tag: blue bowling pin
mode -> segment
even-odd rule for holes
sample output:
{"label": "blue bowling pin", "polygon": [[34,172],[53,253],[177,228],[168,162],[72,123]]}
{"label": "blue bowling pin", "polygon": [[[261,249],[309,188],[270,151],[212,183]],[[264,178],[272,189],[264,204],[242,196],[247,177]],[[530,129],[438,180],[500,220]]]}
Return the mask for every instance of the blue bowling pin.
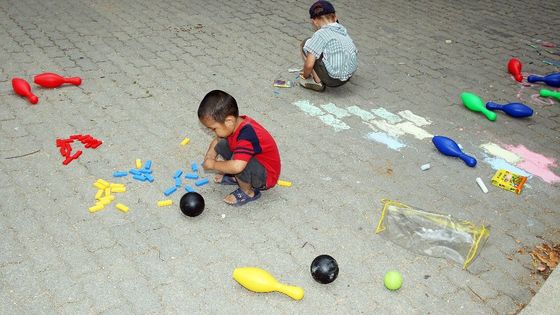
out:
{"label": "blue bowling pin", "polygon": [[520,118],[532,116],[533,110],[528,106],[524,104],[520,103],[511,103],[503,105],[497,103],[491,102],[486,102],[486,108],[490,110],[499,110],[503,111],[511,117]]}
{"label": "blue bowling pin", "polygon": [[464,154],[455,141],[449,138],[442,136],[435,136],[431,139],[433,143],[438,150],[445,155],[453,157],[457,157],[461,159],[470,167],[475,167],[477,163],[476,159],[468,155]]}
{"label": "blue bowling pin", "polygon": [[529,75],[526,80],[531,83],[539,82],[543,82],[550,86],[555,87],[560,87],[560,73],[555,73],[544,76]]}

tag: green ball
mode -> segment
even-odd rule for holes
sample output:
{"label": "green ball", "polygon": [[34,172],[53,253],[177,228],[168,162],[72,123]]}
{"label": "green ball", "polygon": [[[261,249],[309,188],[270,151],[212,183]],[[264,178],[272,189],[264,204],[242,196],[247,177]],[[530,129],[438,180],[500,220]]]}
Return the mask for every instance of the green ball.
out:
{"label": "green ball", "polygon": [[403,278],[401,274],[397,271],[390,271],[385,274],[384,281],[385,287],[390,290],[397,290],[401,288],[403,282]]}

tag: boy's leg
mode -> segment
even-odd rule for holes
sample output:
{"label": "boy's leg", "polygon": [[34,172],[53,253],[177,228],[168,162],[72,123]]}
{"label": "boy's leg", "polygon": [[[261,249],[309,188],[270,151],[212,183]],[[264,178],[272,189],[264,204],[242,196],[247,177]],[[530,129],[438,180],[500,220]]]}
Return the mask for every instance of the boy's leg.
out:
{"label": "boy's leg", "polygon": [[[225,160],[231,160],[233,153],[230,148],[228,142],[224,139],[220,139],[214,148],[214,149],[219,156],[220,156]],[[231,175],[227,174],[219,174],[215,175],[214,180],[216,183],[227,184],[237,184],[235,183],[235,179],[236,178]],[[227,182],[225,177],[223,176],[229,176]]]}
{"label": "boy's leg", "polygon": [[[300,46],[300,49],[302,56],[303,61],[305,62],[306,58],[306,53],[303,48],[305,44],[310,38],[310,37],[304,40],[303,40]],[[313,70],[311,74],[315,82],[320,83],[321,81],[321,79],[314,70]],[[315,65],[314,68],[315,70]]]}
{"label": "boy's leg", "polygon": [[[240,173],[235,175],[238,184],[240,188],[247,196],[251,198],[255,197],[255,195],[260,194],[259,190],[263,190],[266,189],[266,170],[262,164],[255,158],[253,157],[248,163],[244,170]],[[224,198],[224,201],[229,204],[235,204],[239,202],[233,192]]]}
{"label": "boy's leg", "polygon": [[[323,59],[323,55],[321,55],[315,62],[312,73],[313,79],[317,82],[321,83],[329,87],[337,87],[343,85],[348,81],[343,81],[330,77],[330,76],[324,64]],[[307,40],[311,39],[308,38],[301,42],[301,51],[304,62],[306,58],[306,54],[303,48]]]}

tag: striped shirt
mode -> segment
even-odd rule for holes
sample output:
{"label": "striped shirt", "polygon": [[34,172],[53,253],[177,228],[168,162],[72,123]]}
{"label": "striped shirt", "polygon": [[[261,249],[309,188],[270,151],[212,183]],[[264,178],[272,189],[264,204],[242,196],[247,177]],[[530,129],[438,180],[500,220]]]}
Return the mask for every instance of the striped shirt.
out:
{"label": "striped shirt", "polygon": [[321,29],[317,30],[309,40],[307,40],[303,48],[306,53],[312,53],[318,60],[321,56],[330,77],[344,81],[348,80],[357,69],[357,49],[349,36],[345,27],[340,24],[335,22],[324,25]]}

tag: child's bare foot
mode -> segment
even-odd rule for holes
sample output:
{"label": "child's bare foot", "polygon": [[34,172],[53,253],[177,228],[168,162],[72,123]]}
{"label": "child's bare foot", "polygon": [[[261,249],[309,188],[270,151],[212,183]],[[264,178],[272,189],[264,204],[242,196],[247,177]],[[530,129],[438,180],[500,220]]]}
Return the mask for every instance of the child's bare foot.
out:
{"label": "child's bare foot", "polygon": [[237,185],[237,181],[235,177],[231,175],[223,174],[217,174],[214,178],[214,182],[219,184],[226,185]]}
{"label": "child's bare foot", "polygon": [[224,198],[224,202],[234,206],[240,206],[252,201],[256,200],[260,198],[261,194],[259,190],[252,190],[247,193],[245,192],[240,188],[237,189],[230,194]]}

